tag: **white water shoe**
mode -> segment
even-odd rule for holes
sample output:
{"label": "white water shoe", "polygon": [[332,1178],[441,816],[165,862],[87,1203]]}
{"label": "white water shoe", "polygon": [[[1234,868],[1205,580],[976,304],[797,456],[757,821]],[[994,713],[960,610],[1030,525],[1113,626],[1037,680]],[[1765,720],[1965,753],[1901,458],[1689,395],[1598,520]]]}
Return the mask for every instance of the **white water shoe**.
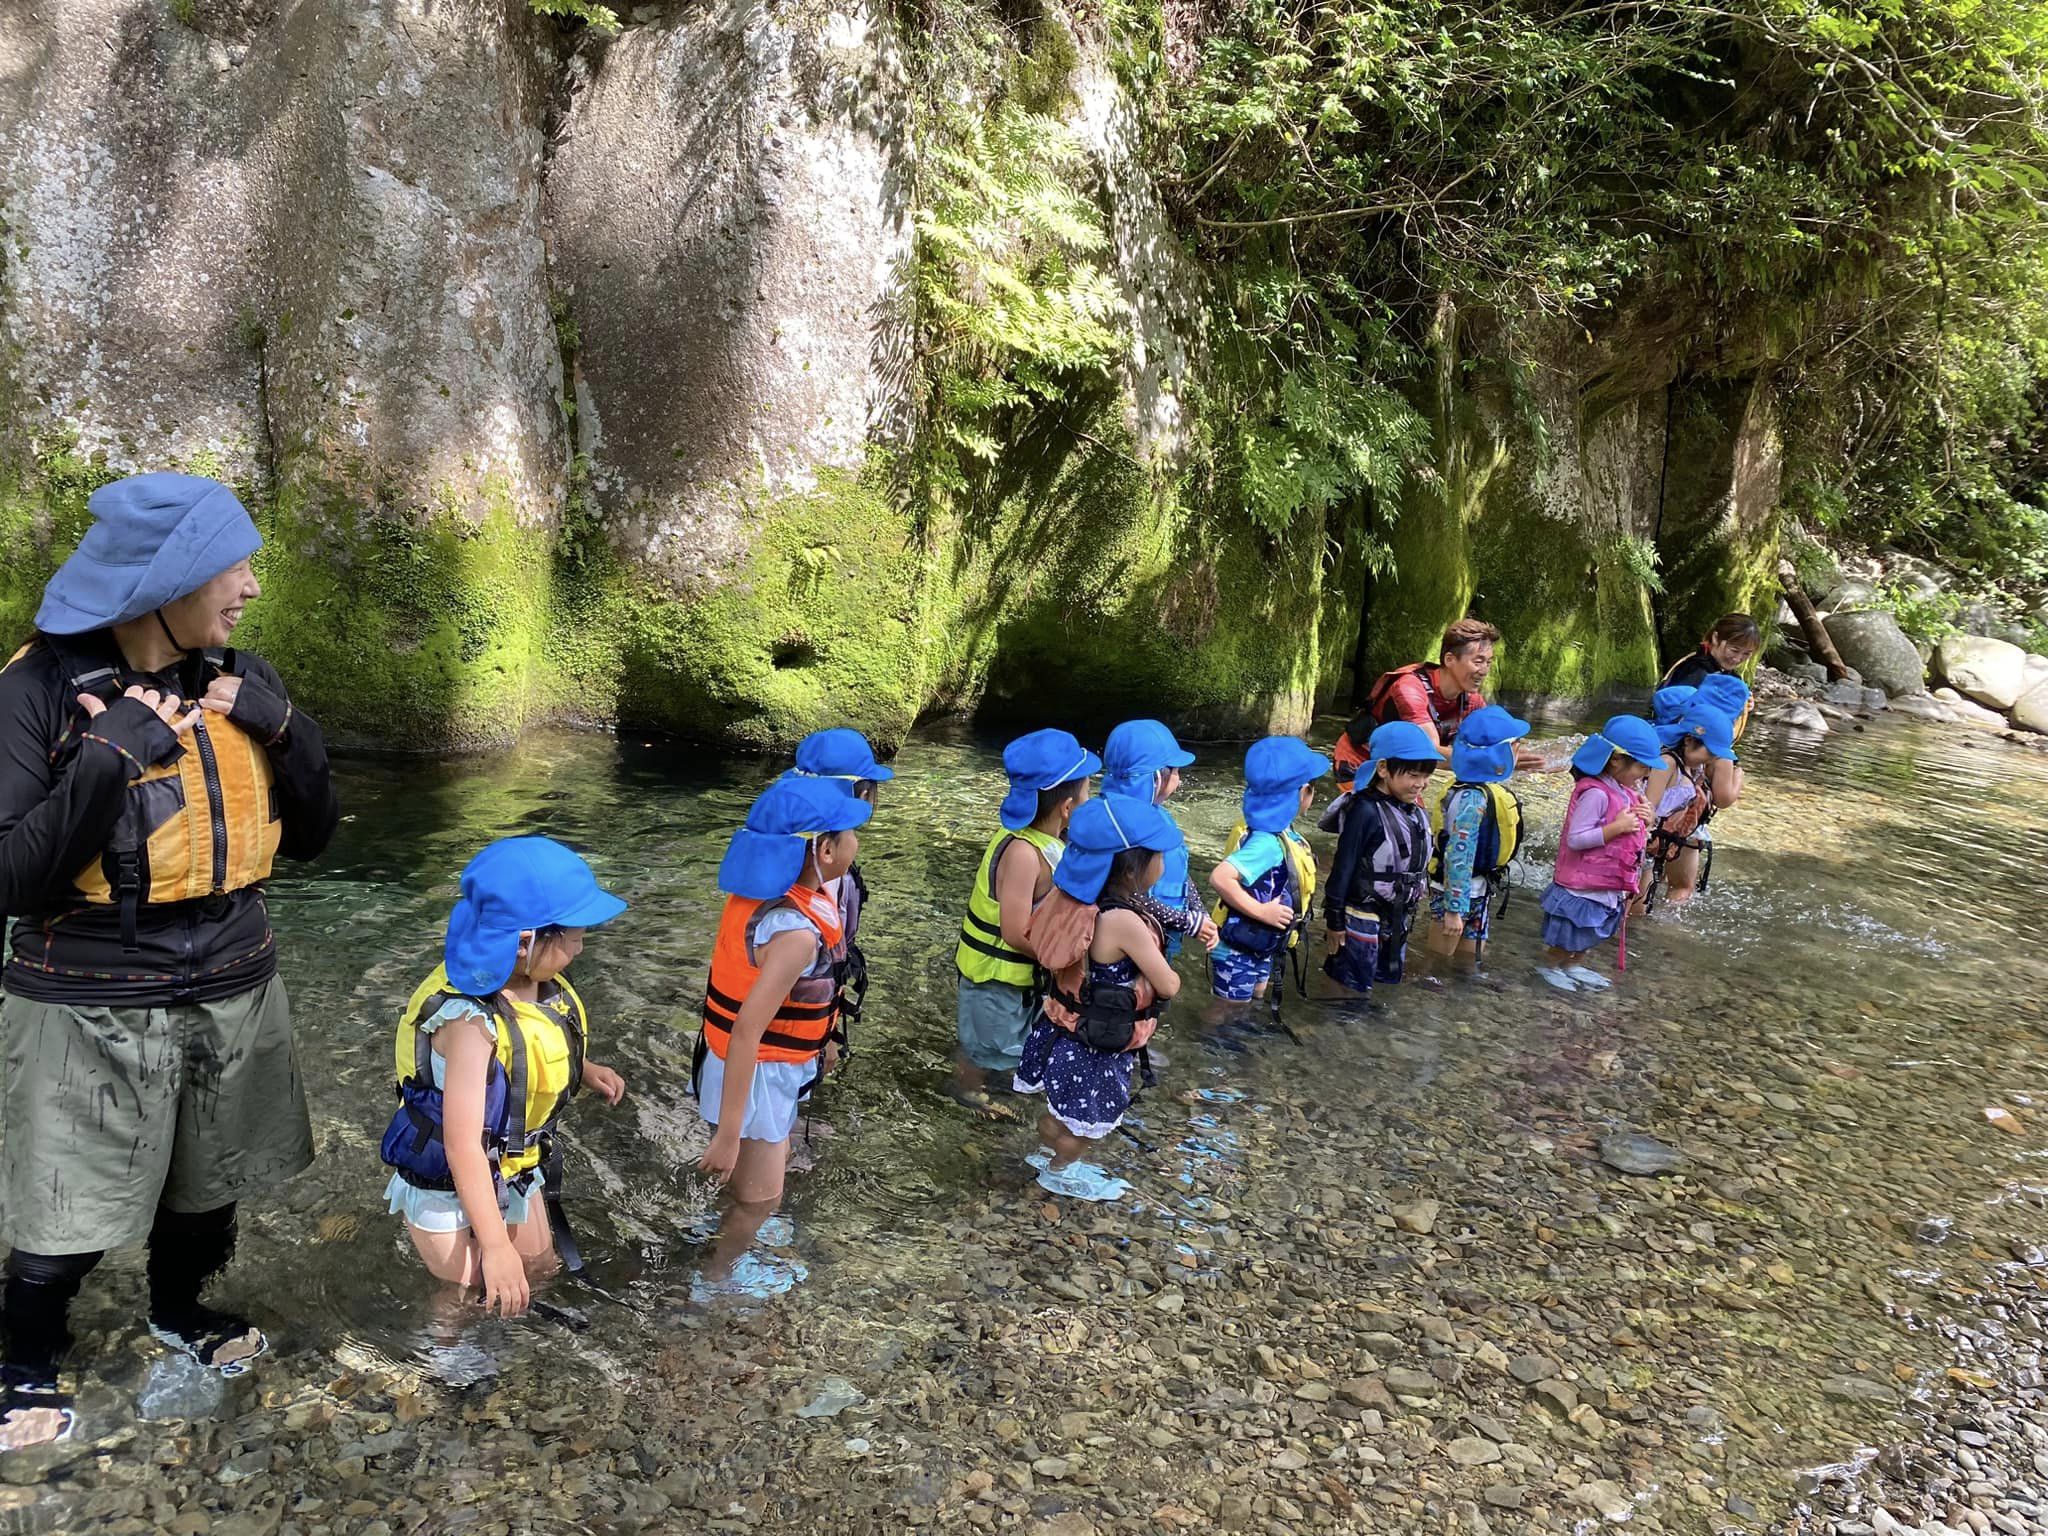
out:
{"label": "white water shoe", "polygon": [[1037,1184],[1051,1193],[1094,1202],[1114,1201],[1130,1191],[1127,1181],[1110,1176],[1102,1169],[1086,1162],[1076,1161],[1063,1168],[1045,1167],[1038,1173]]}
{"label": "white water shoe", "polygon": [[1577,993],[1579,986],[1566,971],[1552,967],[1539,967],[1537,973],[1541,979],[1554,988],[1567,993]]}
{"label": "white water shoe", "polygon": [[1576,965],[1566,968],[1565,974],[1583,990],[1594,991],[1602,991],[1610,989],[1613,984],[1609,978],[1587,967]]}

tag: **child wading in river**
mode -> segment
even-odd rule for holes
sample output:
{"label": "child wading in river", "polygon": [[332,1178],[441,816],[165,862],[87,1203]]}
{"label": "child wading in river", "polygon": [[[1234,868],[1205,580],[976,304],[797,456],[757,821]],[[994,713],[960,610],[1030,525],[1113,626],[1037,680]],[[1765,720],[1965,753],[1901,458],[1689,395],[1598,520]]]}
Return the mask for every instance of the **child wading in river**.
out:
{"label": "child wading in river", "polygon": [[[1572,766],[1577,778],[1567,809],[1554,878],[1543,897],[1545,960],[1538,973],[1549,985],[1566,992],[1607,990],[1612,981],[1583,963],[1587,952],[1625,928],[1627,908],[1640,889],[1639,869],[1652,811],[1641,795],[1641,786],[1662,759],[1662,745],[1654,728],[1639,716],[1614,716],[1573,755]],[[1627,963],[1624,936],[1620,963]]]}
{"label": "child wading in river", "polygon": [[1018,1092],[1047,1098],[1039,1129],[1048,1151],[1033,1159],[1041,1186],[1056,1194],[1097,1201],[1115,1199],[1129,1187],[1081,1155],[1120,1125],[1131,1101],[1133,1076],[1166,1002],[1177,994],[1181,981],[1164,954],[1163,909],[1148,893],[1160,878],[1164,856],[1184,846],[1179,829],[1156,805],[1124,796],[1105,796],[1078,807],[1068,827],[1067,849],[1054,876],[1055,891],[1032,916],[1029,938],[1048,979],[1043,1010],[1031,1027],[1013,1083]]}
{"label": "child wading in river", "polygon": [[1408,721],[1393,721],[1371,731],[1352,795],[1341,811],[1339,843],[1331,867],[1325,913],[1326,945],[1325,974],[1348,991],[1368,995],[1376,983],[1397,984],[1402,978],[1412,912],[1424,889],[1430,850],[1430,822],[1420,803],[1433,771],[1443,762],[1433,736]]}
{"label": "child wading in river", "polygon": [[[1714,767],[1735,757],[1732,722],[1725,713],[1699,700],[1696,689],[1663,689],[1657,694],[1658,733],[1664,749],[1663,757],[1644,785],[1644,794],[1654,817],[1646,849],[1648,880],[1644,907],[1652,907],[1662,894],[1675,905],[1683,904],[1705,887],[1712,849],[1707,824],[1717,808],[1710,783]],[[1690,694],[1673,709],[1667,694]],[[1662,723],[1667,712],[1674,718]]]}
{"label": "child wading in river", "polygon": [[1275,735],[1253,743],[1245,755],[1243,816],[1235,833],[1233,852],[1213,869],[1210,882],[1221,900],[1216,911],[1220,938],[1210,953],[1212,993],[1219,999],[1241,1003],[1267,995],[1269,985],[1285,984],[1289,952],[1296,947],[1317,886],[1314,855],[1292,823],[1310,807],[1315,782],[1330,772],[1330,760],[1296,737]]}
{"label": "child wading in river", "polygon": [[493,842],[467,865],[447,928],[443,964],[414,991],[397,1028],[395,1061],[402,1103],[383,1138],[382,1159],[395,1170],[385,1190],[393,1214],[404,1216],[414,1246],[433,1276],[468,1291],[481,1285],[485,1306],[512,1317],[528,1305],[530,1277],[552,1270],[550,1208],[560,1184],[553,1134],[578,1086],[588,1086],[610,1105],[621,1101],[626,1085],[616,1072],[586,1058],[587,1021],[582,1001],[563,973],[581,951],[584,932],[617,916],[627,904],[600,888],[584,859],[544,836]]}
{"label": "child wading in river", "polygon": [[1011,787],[1000,808],[1001,830],[989,842],[970,890],[955,959],[960,976],[956,1021],[959,1051],[947,1092],[956,1102],[987,1119],[1013,1119],[1011,1110],[990,1100],[989,1073],[1014,1074],[1036,1009],[1037,965],[1025,934],[1033,911],[1053,888],[1053,873],[1063,854],[1062,836],[1076,807],[1088,798],[1089,779],[1102,768],[1101,760],[1065,731],[1046,729],[1018,738],[1004,750],[1004,765]]}
{"label": "child wading in river", "polygon": [[[796,766],[783,777],[838,784],[872,810],[878,807],[880,784],[894,779],[894,770],[879,763],[865,735],[851,728],[834,728],[812,733],[799,743],[795,756]],[[838,908],[843,929],[845,954],[839,978],[840,1034],[849,1043],[854,1025],[859,1024],[869,983],[868,963],[857,936],[871,892],[862,869],[856,862],[824,886]],[[847,1044],[841,1055],[851,1056],[851,1043]]]}
{"label": "child wading in river", "polygon": [[693,1069],[699,1112],[715,1129],[699,1167],[730,1186],[731,1197],[711,1259],[693,1293],[700,1299],[728,1292],[760,1297],[788,1289],[804,1273],[801,1264],[770,1262],[749,1253],[754,1238],[780,1201],[800,1101],[837,1061],[845,936],[839,906],[826,887],[852,867],[860,849],[855,829],[869,821],[873,807],[833,783],[784,777],[760,793],[719,866],[719,886],[727,893],[712,959]]}
{"label": "child wading in river", "polygon": [[1508,784],[1516,769],[1515,742],[1529,734],[1530,726],[1499,706],[1488,705],[1469,715],[1451,749],[1452,783],[1434,820],[1430,947],[1438,955],[1469,958],[1476,964],[1483,956],[1497,895],[1504,900],[1509,865],[1519,846],[1522,823],[1521,808]]}
{"label": "child wading in river", "polygon": [[[1171,822],[1174,818],[1164,805],[1181,787],[1181,769],[1194,763],[1194,755],[1184,750],[1167,727],[1157,720],[1141,719],[1122,723],[1109,734],[1103,754],[1102,793],[1122,795],[1158,806]],[[1207,949],[1216,942],[1216,926],[1205,911],[1200,893],[1190,878],[1188,853],[1184,845],[1164,853],[1161,877],[1150,893],[1163,910],[1160,914],[1167,925],[1167,955],[1170,960],[1178,956],[1184,936],[1192,936]]]}

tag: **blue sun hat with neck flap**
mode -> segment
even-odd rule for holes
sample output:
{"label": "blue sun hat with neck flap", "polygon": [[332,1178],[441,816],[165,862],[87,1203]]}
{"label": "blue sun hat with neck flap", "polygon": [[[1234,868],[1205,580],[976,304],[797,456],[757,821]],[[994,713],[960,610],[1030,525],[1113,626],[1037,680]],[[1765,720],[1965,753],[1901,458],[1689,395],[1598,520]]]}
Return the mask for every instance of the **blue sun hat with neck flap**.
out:
{"label": "blue sun hat with neck flap", "polygon": [[1067,828],[1066,851],[1054,873],[1054,884],[1078,901],[1091,904],[1099,898],[1115,856],[1121,851],[1139,847],[1164,854],[1183,848],[1183,835],[1170,817],[1147,799],[1106,793],[1077,807]]}
{"label": "blue sun hat with neck flap", "polygon": [[862,733],[851,728],[840,727],[817,731],[805,737],[796,748],[795,766],[783,776],[840,781],[849,791],[860,781],[886,782],[894,778],[894,770],[877,762],[872,746]]}
{"label": "blue sun hat with neck flap", "polygon": [[1383,762],[1410,762],[1440,764],[1443,760],[1438,745],[1428,732],[1412,722],[1398,720],[1377,726],[1368,738],[1366,759],[1361,772]]}
{"label": "blue sun hat with neck flap", "polygon": [[1749,685],[1739,676],[1733,673],[1714,673],[1701,679],[1695,695],[1696,701],[1710,706],[1727,715],[1732,722],[1741,720],[1751,704],[1752,694]]}
{"label": "blue sun hat with neck flap", "polygon": [[735,832],[721,861],[718,880],[720,889],[745,899],[766,900],[783,895],[802,878],[811,837],[858,828],[872,818],[873,806],[853,796],[836,780],[785,777],[773,781],[754,801],[741,828]]}
{"label": "blue sun hat with neck flap", "polygon": [[529,836],[497,840],[478,853],[461,872],[459,897],[450,913],[444,940],[444,964],[451,987],[461,993],[488,996],[506,985],[514,973],[521,934],[546,927],[587,928],[599,926],[626,910],[627,902],[602,889],[588,863],[572,850],[547,837]]}
{"label": "blue sun hat with neck flap", "polygon": [[1713,757],[1727,761],[1737,760],[1732,719],[1724,711],[1710,704],[1695,699],[1683,710],[1676,728],[1682,737],[1689,736],[1698,738]]}
{"label": "blue sun hat with neck flap", "polygon": [[1065,730],[1045,729],[1022,736],[1006,746],[1003,757],[1005,771],[1010,780],[1010,789],[1000,807],[1000,822],[1007,831],[1019,831],[1031,824],[1037,814],[1039,792],[1090,777],[1102,770],[1102,760],[1082,747],[1077,738]]}
{"label": "blue sun hat with neck flap", "polygon": [[1250,832],[1280,833],[1293,823],[1300,810],[1300,790],[1331,772],[1331,758],[1316,752],[1297,736],[1273,735],[1253,743],[1246,751],[1244,773],[1246,786],[1241,803],[1246,827]]}
{"label": "blue sun hat with neck flap", "polygon": [[92,493],[87,505],[94,522],[71,555],[46,584],[34,625],[52,635],[76,635],[138,619],[191,592],[256,552],[263,542],[250,516],[229,487],[215,480],[171,472],[152,472],[117,480]]}
{"label": "blue sun hat with neck flap", "polygon": [[1634,715],[1619,715],[1609,719],[1599,732],[1589,736],[1572,757],[1572,767],[1579,775],[1596,776],[1604,773],[1616,752],[1653,767],[1662,760],[1663,744],[1656,730],[1648,721]]}
{"label": "blue sun hat with neck flap", "polygon": [[1687,685],[1659,688],[1652,698],[1652,724],[1660,729],[1675,724],[1684,709],[1697,695],[1698,688]]}
{"label": "blue sun hat with neck flap", "polygon": [[1531,727],[1501,706],[1487,705],[1469,715],[1460,727],[1452,746],[1451,769],[1453,779],[1459,783],[1503,783],[1514,775],[1515,769],[1514,743],[1529,734]]}
{"label": "blue sun hat with neck flap", "polygon": [[1103,753],[1103,794],[1123,794],[1149,800],[1156,796],[1156,775],[1167,770],[1187,767],[1195,761],[1195,755],[1183,749],[1169,728],[1158,720],[1140,719],[1122,723],[1109,734]]}

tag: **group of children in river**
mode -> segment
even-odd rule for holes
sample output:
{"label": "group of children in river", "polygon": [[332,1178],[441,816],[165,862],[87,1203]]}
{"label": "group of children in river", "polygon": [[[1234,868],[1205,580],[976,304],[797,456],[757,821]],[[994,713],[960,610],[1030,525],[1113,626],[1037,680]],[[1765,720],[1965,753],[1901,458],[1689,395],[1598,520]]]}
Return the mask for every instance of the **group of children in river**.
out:
{"label": "group of children in river", "polygon": [[[1524,833],[1510,779],[1542,761],[1518,745],[1531,727],[1478,695],[1496,634],[1470,619],[1447,631],[1441,661],[1387,675],[1329,757],[1287,734],[1257,740],[1244,755],[1241,818],[1203,893],[1168,803],[1193,757],[1158,720],[1131,720],[1111,732],[1099,757],[1062,729],[1032,731],[1003,752],[1009,788],[967,894],[958,944],[957,1059],[947,1093],[987,1118],[1014,1119],[1000,1093],[1042,1100],[1036,1181],[1057,1196],[1112,1201],[1129,1188],[1084,1155],[1123,1123],[1162,1013],[1183,987],[1174,959],[1189,940],[1203,947],[1217,1019],[1262,1000],[1276,1013],[1290,973],[1303,991],[1318,861],[1298,827],[1334,767],[1337,787],[1318,824],[1338,837],[1324,893],[1324,975],[1354,998],[1403,979],[1412,927],[1426,899],[1431,953],[1479,961]],[[588,930],[625,910],[578,855],[544,837],[494,842],[465,868],[440,968],[415,991],[399,1022],[395,1061],[402,1100],[384,1139],[390,1199],[431,1273],[509,1313],[524,1309],[534,1266],[580,1260],[561,1210],[555,1127],[580,1085],[616,1104],[626,1089],[617,1073],[587,1058],[584,1006],[563,974]],[[816,732],[753,803],[720,863],[721,912],[694,1049],[692,1092],[712,1135],[699,1163],[732,1197],[698,1289],[763,1294],[789,1282],[749,1257],[756,1235],[779,1203],[800,1103],[836,1061],[867,989],[858,931],[867,889],[856,858],[881,785],[893,777],[858,731]],[[1542,981],[1565,993],[1608,989],[1591,955],[1612,938],[1625,969],[1627,918],[1661,898],[1682,902],[1705,882],[1710,818],[1741,794],[1735,744],[1750,696],[1736,671],[1755,652],[1755,624],[1731,614],[1665,679],[1649,718],[1616,714],[1578,748],[1554,875],[1542,898]],[[1449,788],[1428,792],[1448,757]]]}

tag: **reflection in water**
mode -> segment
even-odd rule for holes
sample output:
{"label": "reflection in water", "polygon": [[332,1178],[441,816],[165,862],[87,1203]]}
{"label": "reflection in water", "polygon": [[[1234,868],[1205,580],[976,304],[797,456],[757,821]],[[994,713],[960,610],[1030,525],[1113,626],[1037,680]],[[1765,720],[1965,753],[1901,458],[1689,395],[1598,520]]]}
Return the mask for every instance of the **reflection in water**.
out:
{"label": "reflection in water", "polygon": [[[2002,1260],[2041,1240],[2047,1176],[2031,1141],[1986,1128],[1987,1105],[2032,1115],[2047,968],[2037,942],[2048,849],[2048,772],[2039,758],[1954,733],[1890,727],[1790,748],[1754,743],[1750,802],[1720,821],[1713,889],[1694,909],[1632,930],[1630,977],[1611,997],[1561,998],[1533,981],[1544,866],[1526,867],[1489,951],[1492,985],[1388,989],[1381,1015],[1291,1003],[1301,1043],[1264,1031],[1193,1041],[1186,1004],[1167,1018],[1168,1069],[1102,1159],[1135,1193],[1108,1217],[1132,1255],[1118,1294],[1224,1295],[1271,1262],[1393,1307],[1447,1304],[1555,1333],[1560,1352],[1597,1342],[1618,1403],[1661,1386],[1714,1399],[1757,1433],[1706,1437],[1725,1473],[1839,1455],[1852,1443],[1814,1397],[1814,1382],[1871,1361],[1925,1374],[1946,1362],[1908,1334],[1969,1288],[1969,1251]],[[321,869],[276,882],[274,903],[323,1155],[314,1171],[248,1211],[233,1297],[276,1331],[275,1391],[381,1369],[428,1391],[431,1378],[486,1382],[515,1421],[646,1369],[676,1328],[702,1326],[689,1281],[718,1204],[694,1163],[707,1135],[687,1097],[689,1045],[720,904],[714,881],[725,838],[776,764],[601,737],[545,736],[493,760],[345,764],[346,825]],[[388,1116],[394,1012],[433,964],[459,869],[481,844],[512,832],[544,832],[580,848],[633,909],[592,938],[575,972],[601,1053],[630,1084],[620,1109],[584,1101],[571,1113],[570,1197],[595,1289],[557,1283],[533,1320],[450,1328],[381,1199],[376,1139]],[[1017,1219],[1031,1132],[969,1125],[936,1092],[953,1044],[953,943],[960,907],[1003,787],[995,742],[940,731],[907,746],[862,847],[874,898],[863,934],[875,980],[851,1068],[817,1092],[796,1137],[791,1195],[761,1252],[808,1274],[795,1293],[806,1310],[1042,1283],[1029,1256],[961,1236]],[[1204,751],[1176,805],[1203,873],[1236,816],[1237,751]],[[1684,1151],[1678,1179],[1630,1180],[1598,1164],[1602,1136],[1645,1132]],[[1520,781],[1535,850],[1553,845],[1569,784],[1556,777]],[[1430,1247],[1382,1212],[1421,1191],[1442,1205]],[[104,1331],[134,1311],[96,1279],[80,1321]],[[1194,955],[1184,959],[1195,1001],[1207,982]],[[111,1289],[134,1286],[136,1265],[114,1265]],[[890,1363],[861,1383],[884,1397]]]}

